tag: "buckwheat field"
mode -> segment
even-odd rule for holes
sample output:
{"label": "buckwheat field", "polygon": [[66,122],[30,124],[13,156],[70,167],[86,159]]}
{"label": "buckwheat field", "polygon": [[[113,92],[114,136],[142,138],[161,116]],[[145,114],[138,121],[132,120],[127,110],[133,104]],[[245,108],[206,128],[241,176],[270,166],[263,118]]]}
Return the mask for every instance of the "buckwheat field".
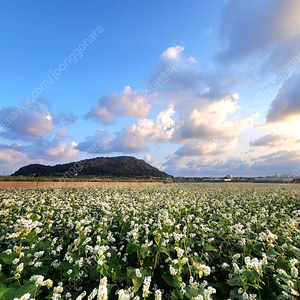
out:
{"label": "buckwheat field", "polygon": [[147,300],[172,299],[298,299],[300,287],[298,273],[300,253],[300,186],[295,184],[217,184],[171,184],[151,186],[118,186],[51,188],[28,190],[0,190],[0,298],[5,300],[34,299],[121,299]]}

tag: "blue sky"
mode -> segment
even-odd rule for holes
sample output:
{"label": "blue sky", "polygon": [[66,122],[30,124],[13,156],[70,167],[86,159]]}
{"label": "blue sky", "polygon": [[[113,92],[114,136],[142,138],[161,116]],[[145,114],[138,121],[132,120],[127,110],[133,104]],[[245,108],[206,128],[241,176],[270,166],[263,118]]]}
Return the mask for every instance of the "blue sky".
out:
{"label": "blue sky", "polygon": [[129,155],[144,159],[152,165],[172,175],[193,176],[220,175],[228,174],[254,176],[278,173],[297,176],[300,171],[300,135],[298,130],[300,123],[300,23],[299,19],[300,3],[295,0],[260,0],[168,1],[34,1],[2,1],[0,12],[0,174],[10,174],[25,164],[38,163],[51,165],[100,156]]}

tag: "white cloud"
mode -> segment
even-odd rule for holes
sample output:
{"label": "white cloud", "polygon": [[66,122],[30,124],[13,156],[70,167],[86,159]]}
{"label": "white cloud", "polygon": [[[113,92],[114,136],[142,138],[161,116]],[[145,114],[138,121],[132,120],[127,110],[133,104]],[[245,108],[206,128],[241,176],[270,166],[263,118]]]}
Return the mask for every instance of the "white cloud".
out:
{"label": "white cloud", "polygon": [[[240,119],[237,115],[239,108],[238,102],[239,98],[238,94],[223,90],[223,84],[219,84],[219,78],[217,78],[218,85],[207,85],[204,80],[213,83],[212,76],[206,77],[199,67],[195,60],[184,55],[184,48],[180,46],[168,48],[161,56],[151,78],[153,80],[170,65],[170,60],[175,71],[171,74],[166,82],[156,92],[156,96],[159,100],[161,110],[155,118],[140,118],[133,124],[124,127],[118,132],[105,132],[105,140],[97,150],[97,153],[111,153],[115,152],[128,153],[134,153],[149,150],[150,144],[172,143],[182,145],[175,152],[175,157],[193,157],[209,156],[224,153],[237,146],[239,137],[243,130],[252,126],[257,118],[256,114]],[[104,114],[109,114],[107,121],[111,120],[117,115],[114,107],[119,101],[119,96],[111,103],[99,100],[97,110],[101,112],[103,121],[104,112],[99,110],[110,107],[111,109]],[[103,140],[103,131],[97,131],[94,136],[87,137],[85,141],[80,143],[77,148],[81,151],[85,151],[98,140]],[[102,107],[99,103],[105,103],[108,105]],[[125,93],[131,93],[129,87]]]}
{"label": "white cloud", "polygon": [[0,166],[3,164],[9,167],[2,168],[8,173],[14,173],[19,168],[29,164],[38,163],[48,165],[52,165],[56,163],[63,163],[74,160],[74,158],[79,151],[75,149],[76,143],[72,142],[67,145],[66,143],[62,143],[57,139],[49,141],[42,139],[32,141],[29,145],[13,144],[0,144]]}
{"label": "white cloud", "polygon": [[[0,131],[0,136],[12,140],[17,140],[32,141],[37,140],[49,134],[55,134],[55,127],[59,127],[63,124],[67,125],[73,123],[77,120],[77,117],[71,113],[61,113],[56,115],[52,112],[48,103],[42,99],[34,100],[25,99],[19,107],[12,106],[0,109],[0,120],[2,131]],[[59,133],[57,135],[61,137],[65,129],[61,128]]]}
{"label": "white cloud", "polygon": [[237,176],[245,175],[249,174],[250,170],[250,165],[245,161],[241,159],[237,158],[221,159],[209,157],[184,157],[175,155],[171,155],[168,159],[162,166],[165,172],[177,176],[193,176],[197,177],[210,176],[223,176],[229,174]]}
{"label": "white cloud", "polygon": [[6,125],[6,130],[1,133],[3,137],[8,139],[23,140],[34,140],[39,138],[49,133],[51,133],[54,127],[52,120],[51,114],[48,107],[40,105],[38,102],[31,102],[29,108],[20,110],[20,107],[10,107],[4,108],[0,110],[0,122]]}
{"label": "white cloud", "polygon": [[145,161],[149,163],[151,163],[155,162],[156,159],[153,157],[148,153],[147,153],[144,158]]}
{"label": "white cloud", "polygon": [[27,156],[25,153],[11,149],[0,149],[0,164],[4,164],[13,165],[19,164],[27,160]]}
{"label": "white cloud", "polygon": [[157,115],[156,120],[144,118],[145,119],[139,119],[136,124],[132,124],[124,128],[119,132],[114,133],[106,130],[99,130],[95,132],[94,136],[90,136],[86,137],[85,141],[80,143],[77,148],[81,151],[86,151],[94,144],[101,141],[101,146],[97,147],[96,153],[109,153],[113,152],[134,153],[149,149],[148,143],[167,143],[172,135],[174,121],[171,116],[175,113],[172,106],[164,111],[162,111]]}
{"label": "white cloud", "polygon": [[286,80],[280,90],[278,94],[271,104],[268,112],[266,118],[267,123],[271,123],[285,121],[291,118],[295,117],[299,118],[300,114],[300,102],[299,98],[300,92],[300,74],[295,74]]}
{"label": "white cloud", "polygon": [[74,157],[79,151],[76,149],[74,148],[78,145],[74,142],[71,142],[68,146],[66,143],[62,143],[55,147],[52,147],[46,150],[46,153],[49,157],[57,159],[61,161],[64,161]]}
{"label": "white cloud", "polygon": [[181,54],[184,50],[185,48],[181,46],[178,45],[174,47],[170,47],[165,51],[163,52],[162,57],[167,59],[170,60],[175,60],[179,59]]}
{"label": "white cloud", "polygon": [[274,174],[276,173],[280,175],[283,174],[293,174],[294,170],[300,169],[300,151],[296,151],[280,150],[280,151],[269,153],[271,154],[264,155],[260,157],[255,161],[251,167],[251,170],[255,171],[260,174]]}
{"label": "white cloud", "polygon": [[268,134],[254,141],[251,141],[249,145],[252,146],[256,147],[265,146],[274,147],[279,146],[286,142],[288,139],[288,137],[286,136],[280,135],[273,133],[269,134]]}
{"label": "white cloud", "polygon": [[151,110],[151,106],[143,95],[137,91],[132,92],[131,88],[127,85],[120,96],[116,93],[112,93],[108,95],[100,97],[95,107],[92,107],[89,112],[85,115],[85,119],[91,119],[95,121],[100,123],[107,124],[114,123],[116,117],[121,117],[142,118],[147,116]]}
{"label": "white cloud", "polygon": [[233,63],[250,58],[264,58],[265,62],[261,65],[264,71],[277,71],[283,67],[299,50],[300,46],[300,21],[299,17],[300,9],[300,1],[294,1],[268,0],[263,1],[257,0],[248,0],[242,1],[234,0],[230,0],[226,5],[223,11],[223,21],[221,27],[220,35],[224,41],[223,50],[219,53],[217,57],[221,62],[228,63]]}

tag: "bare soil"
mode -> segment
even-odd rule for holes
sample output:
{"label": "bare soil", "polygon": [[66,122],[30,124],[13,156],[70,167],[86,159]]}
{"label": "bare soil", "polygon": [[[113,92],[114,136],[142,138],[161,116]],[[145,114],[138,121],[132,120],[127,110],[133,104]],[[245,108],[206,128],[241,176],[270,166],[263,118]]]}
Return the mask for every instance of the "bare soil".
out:
{"label": "bare soil", "polygon": [[120,186],[142,186],[162,184],[161,182],[38,182],[18,181],[0,181],[0,189],[8,189],[15,188],[28,189],[35,188],[56,187],[60,187],[81,186],[101,186],[105,185]]}

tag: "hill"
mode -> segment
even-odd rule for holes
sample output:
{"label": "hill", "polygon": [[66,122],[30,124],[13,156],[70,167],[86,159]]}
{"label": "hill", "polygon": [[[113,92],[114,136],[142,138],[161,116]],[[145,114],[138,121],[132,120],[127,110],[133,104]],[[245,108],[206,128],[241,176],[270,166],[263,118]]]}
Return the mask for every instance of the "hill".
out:
{"label": "hill", "polygon": [[150,178],[154,177],[163,178],[170,177],[169,175],[150,165],[141,159],[137,159],[133,157],[125,156],[121,156],[117,157],[101,157],[63,164],[59,164],[54,166],[49,166],[38,164],[33,164],[22,167],[11,176],[32,176],[61,177],[69,178],[76,177],[118,177],[141,178]]}

